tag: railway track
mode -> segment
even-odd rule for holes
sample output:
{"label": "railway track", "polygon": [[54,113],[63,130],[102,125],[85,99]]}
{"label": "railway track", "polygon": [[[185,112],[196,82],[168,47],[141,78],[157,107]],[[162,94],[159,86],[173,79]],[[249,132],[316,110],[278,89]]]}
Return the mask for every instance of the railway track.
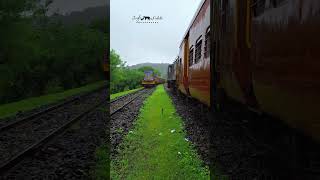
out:
{"label": "railway track", "polygon": [[139,111],[142,106],[144,101],[154,90],[154,88],[150,89],[143,89],[139,91],[121,98],[115,100],[111,102],[110,107],[110,115],[111,113],[110,122],[110,154],[111,158],[115,158],[118,153],[119,146],[123,141],[123,139],[127,133],[129,133],[132,129],[136,120],[139,115]]}
{"label": "railway track", "polygon": [[92,92],[87,93],[56,105],[50,107],[44,110],[26,117],[2,126],[0,129],[0,160],[1,158],[0,167],[0,175],[6,172],[21,161],[21,160],[37,151],[41,147],[49,142],[62,133],[71,126],[77,122],[83,117],[107,101],[107,93],[105,87]]}
{"label": "railway track", "polygon": [[145,94],[149,94],[154,91],[153,90],[153,89],[141,89],[141,90],[134,92],[111,101],[110,104],[110,115],[112,116],[123,109],[124,108],[136,99]]}
{"label": "railway track", "polygon": [[97,89],[93,91],[84,93],[79,95],[77,95],[69,99],[53,105],[49,105],[49,106],[41,110],[31,114],[29,114],[21,118],[19,118],[15,120],[11,120],[7,122],[3,123],[1,121],[0,128],[0,132],[13,127],[19,124],[29,120],[36,117],[54,110],[74,102],[91,94],[102,89],[106,89],[108,87],[103,86],[103,87]]}

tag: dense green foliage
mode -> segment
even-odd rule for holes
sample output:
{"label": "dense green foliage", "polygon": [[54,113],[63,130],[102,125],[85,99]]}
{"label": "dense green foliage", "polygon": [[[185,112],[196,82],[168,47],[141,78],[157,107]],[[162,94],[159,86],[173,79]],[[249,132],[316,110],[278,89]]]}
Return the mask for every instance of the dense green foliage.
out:
{"label": "dense green foliage", "polygon": [[161,75],[159,71],[156,70],[151,67],[142,67],[138,69],[130,69],[117,53],[113,50],[111,50],[110,57],[111,78],[110,81],[110,90],[111,94],[112,94],[137,88],[141,86],[141,81],[143,80],[144,76],[144,71],[147,70],[153,70],[156,74]]}
{"label": "dense green foliage", "polygon": [[154,67],[148,66],[144,66],[137,69],[142,72],[143,72],[152,70],[155,75],[160,77],[161,76],[161,72],[160,74],[159,70],[152,68]]}
{"label": "dense green foliage", "polygon": [[1,0],[0,3],[0,98],[0,104],[20,100],[28,97],[37,96],[50,93],[64,91],[62,90],[78,87],[82,85],[100,80],[104,78],[101,65],[103,54],[106,49],[108,34],[105,29],[107,22],[104,20],[98,20],[86,25],[65,25],[55,21],[51,21],[49,17],[45,16],[47,9],[47,5],[41,6],[34,0]]}
{"label": "dense green foliage", "polygon": [[131,69],[138,69],[142,67],[148,66],[151,67],[156,70],[160,73],[162,78],[166,79],[167,77],[167,72],[169,63],[141,63],[139,64],[138,64],[130,66]]}

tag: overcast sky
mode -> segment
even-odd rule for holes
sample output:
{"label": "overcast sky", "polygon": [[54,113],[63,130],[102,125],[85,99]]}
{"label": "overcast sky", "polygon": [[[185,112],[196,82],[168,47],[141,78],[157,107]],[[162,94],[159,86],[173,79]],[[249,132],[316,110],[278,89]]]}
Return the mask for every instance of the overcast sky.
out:
{"label": "overcast sky", "polygon": [[[164,63],[171,63],[178,54],[179,46],[183,36],[198,7],[201,0],[111,0],[110,5],[111,9],[110,14],[111,24],[110,28],[111,44],[111,48],[117,52],[127,64],[132,65],[145,62]],[[133,16],[140,16],[162,16],[164,20],[160,20],[158,24],[146,24],[136,23],[136,21],[132,20]]]}

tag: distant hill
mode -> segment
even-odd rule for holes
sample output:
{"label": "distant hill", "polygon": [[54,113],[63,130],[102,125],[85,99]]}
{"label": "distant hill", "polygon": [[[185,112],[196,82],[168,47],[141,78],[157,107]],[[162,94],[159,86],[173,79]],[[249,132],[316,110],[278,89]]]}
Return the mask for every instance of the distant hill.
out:
{"label": "distant hill", "polygon": [[167,78],[167,70],[169,63],[142,63],[140,64],[133,65],[128,67],[132,69],[137,69],[144,66],[150,66],[154,68],[155,69],[159,70],[160,74],[161,72],[161,77],[163,78]]}
{"label": "distant hill", "polygon": [[65,15],[57,14],[51,16],[50,19],[54,21],[60,21],[64,24],[70,25],[75,24],[88,24],[97,19],[107,19],[109,11],[109,9],[107,5],[105,6],[91,7],[86,9],[82,11],[74,11],[70,13]]}

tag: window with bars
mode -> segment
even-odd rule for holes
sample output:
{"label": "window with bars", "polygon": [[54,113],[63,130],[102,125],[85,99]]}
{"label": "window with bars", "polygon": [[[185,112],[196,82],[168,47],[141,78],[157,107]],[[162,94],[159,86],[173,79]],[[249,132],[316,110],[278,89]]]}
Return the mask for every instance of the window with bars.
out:
{"label": "window with bars", "polygon": [[199,62],[201,58],[202,43],[202,36],[200,36],[196,43],[195,52],[195,60],[194,62],[195,64]]}
{"label": "window with bars", "polygon": [[193,59],[194,55],[194,50],[192,46],[189,52],[189,66],[192,66],[194,62],[193,60],[195,59]]}
{"label": "window with bars", "polygon": [[209,27],[206,32],[205,39],[205,44],[204,53],[204,57],[207,58],[210,56],[210,27]]}

